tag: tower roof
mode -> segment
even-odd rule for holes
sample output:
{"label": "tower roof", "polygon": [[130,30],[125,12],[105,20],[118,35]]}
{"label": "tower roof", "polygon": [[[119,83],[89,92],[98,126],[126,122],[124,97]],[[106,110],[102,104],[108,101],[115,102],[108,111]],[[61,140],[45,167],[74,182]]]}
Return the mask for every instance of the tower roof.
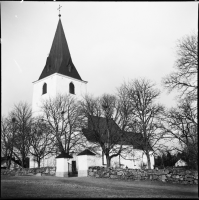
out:
{"label": "tower roof", "polygon": [[44,78],[52,74],[57,73],[71,77],[82,81],[82,80],[72,61],[70,53],[66,39],[61,21],[60,17],[58,23],[57,27],[53,41],[50,52],[49,56],[47,58],[45,66],[39,78],[39,80]]}

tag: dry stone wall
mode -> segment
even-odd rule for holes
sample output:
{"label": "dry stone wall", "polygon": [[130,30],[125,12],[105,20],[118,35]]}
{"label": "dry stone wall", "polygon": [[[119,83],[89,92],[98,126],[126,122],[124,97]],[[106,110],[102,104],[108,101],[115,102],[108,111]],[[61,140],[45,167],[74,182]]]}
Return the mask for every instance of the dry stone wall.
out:
{"label": "dry stone wall", "polygon": [[107,168],[99,166],[90,166],[88,169],[88,176],[92,176],[98,178],[109,178],[113,179],[134,180],[148,180],[155,181],[155,180],[159,181],[176,183],[183,184],[198,184],[198,171],[187,170],[180,168],[176,168],[158,169],[160,170],[154,169],[151,170],[147,169],[144,170],[140,169],[127,169],[115,168],[117,169],[111,168]]}
{"label": "dry stone wall", "polygon": [[54,176],[55,174],[56,168],[54,167],[50,167],[34,168],[20,168],[22,167],[15,169],[1,169],[1,175],[5,175],[18,176],[29,176],[33,175],[40,176]]}

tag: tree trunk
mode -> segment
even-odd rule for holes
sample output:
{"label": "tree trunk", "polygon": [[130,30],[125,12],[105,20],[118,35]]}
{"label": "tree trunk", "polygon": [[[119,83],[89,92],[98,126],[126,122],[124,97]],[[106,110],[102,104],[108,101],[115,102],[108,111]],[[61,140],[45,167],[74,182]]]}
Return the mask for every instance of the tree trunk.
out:
{"label": "tree trunk", "polygon": [[111,161],[110,163],[111,160],[109,156],[110,155],[106,155],[107,167],[110,167]]}
{"label": "tree trunk", "polygon": [[41,160],[39,159],[37,160],[38,166],[38,168],[40,168],[40,164]]}
{"label": "tree trunk", "polygon": [[10,169],[11,163],[12,154],[10,154],[8,162],[8,169]]}
{"label": "tree trunk", "polygon": [[106,164],[104,162],[104,153],[102,149],[102,165]]}
{"label": "tree trunk", "polygon": [[13,149],[12,147],[11,151],[8,163],[8,169],[10,169],[12,157],[13,155]]}
{"label": "tree trunk", "polygon": [[147,160],[148,169],[151,169],[151,164],[149,152],[148,151],[146,152]]}
{"label": "tree trunk", "polygon": [[24,157],[26,156],[22,155],[22,160],[21,158],[22,162],[22,167],[25,168],[25,158]]}

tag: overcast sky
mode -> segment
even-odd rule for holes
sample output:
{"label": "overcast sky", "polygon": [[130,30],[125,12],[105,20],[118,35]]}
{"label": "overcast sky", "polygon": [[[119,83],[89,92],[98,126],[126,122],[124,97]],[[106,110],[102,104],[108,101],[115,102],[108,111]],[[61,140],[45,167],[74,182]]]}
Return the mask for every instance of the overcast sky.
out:
{"label": "overcast sky", "polygon": [[[58,22],[58,6],[61,5],[61,20],[69,47],[73,62],[80,75],[83,80],[88,81],[87,88],[88,92],[97,96],[105,93],[109,93],[113,94],[116,90],[123,82],[136,78],[144,77],[151,80],[156,83],[159,89],[163,89],[161,86],[161,79],[172,71],[176,57],[175,50],[176,41],[187,35],[197,31],[198,15],[198,2],[90,2],[1,2],[1,12],[2,60],[1,103],[3,115],[7,115],[14,105],[22,101],[32,104],[33,82],[38,79],[45,65],[47,56],[50,50]],[[175,106],[174,93],[168,95],[165,90],[158,101],[168,107]]]}

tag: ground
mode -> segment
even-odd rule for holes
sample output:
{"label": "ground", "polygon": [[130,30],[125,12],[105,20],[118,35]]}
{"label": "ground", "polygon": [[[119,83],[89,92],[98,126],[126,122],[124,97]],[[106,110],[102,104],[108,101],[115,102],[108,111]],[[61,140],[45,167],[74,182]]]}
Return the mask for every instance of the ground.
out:
{"label": "ground", "polygon": [[66,178],[47,176],[7,176],[1,175],[1,198],[126,198],[169,198],[198,198],[198,185],[182,185],[169,183],[165,183],[156,181],[128,181],[89,177],[74,177]]}

